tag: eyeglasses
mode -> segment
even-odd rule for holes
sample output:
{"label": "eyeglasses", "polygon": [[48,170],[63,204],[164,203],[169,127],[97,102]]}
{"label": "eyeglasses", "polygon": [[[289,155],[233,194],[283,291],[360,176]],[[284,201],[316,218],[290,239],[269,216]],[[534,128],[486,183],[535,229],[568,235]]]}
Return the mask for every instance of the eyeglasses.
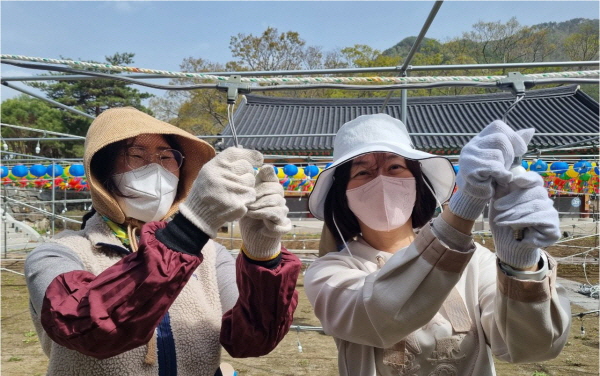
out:
{"label": "eyeglasses", "polygon": [[128,147],[124,153],[126,164],[132,169],[137,169],[148,165],[153,162],[153,157],[156,156],[157,163],[169,171],[174,172],[178,170],[182,165],[184,157],[178,150],[172,149],[166,149],[156,153],[150,153],[145,148],[139,147]]}

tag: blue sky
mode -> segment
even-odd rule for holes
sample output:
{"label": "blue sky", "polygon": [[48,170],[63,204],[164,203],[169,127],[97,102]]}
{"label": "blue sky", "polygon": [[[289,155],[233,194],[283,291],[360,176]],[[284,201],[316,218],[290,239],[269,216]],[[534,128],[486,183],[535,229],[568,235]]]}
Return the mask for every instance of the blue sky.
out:
{"label": "blue sky", "polygon": [[[274,27],[281,31],[297,31],[308,45],[321,46],[326,51],[358,44],[365,44],[380,50],[390,47],[404,38],[418,34],[433,5],[432,1],[165,1],[11,1],[1,0],[1,53],[52,58],[68,57],[73,59],[104,61],[104,57],[119,52],[132,52],[136,54],[134,66],[165,70],[179,70],[179,65],[186,56],[224,63],[233,59],[228,48],[231,36],[241,33],[258,35],[268,27]],[[445,0],[426,36],[444,41],[470,30],[472,25],[480,20],[487,22],[498,21],[505,22],[514,16],[522,25],[531,25],[543,22],[559,22],[578,17],[599,18],[599,1],[455,1]],[[7,77],[42,73],[1,64],[2,76]],[[2,87],[2,100],[19,95],[16,91]]]}

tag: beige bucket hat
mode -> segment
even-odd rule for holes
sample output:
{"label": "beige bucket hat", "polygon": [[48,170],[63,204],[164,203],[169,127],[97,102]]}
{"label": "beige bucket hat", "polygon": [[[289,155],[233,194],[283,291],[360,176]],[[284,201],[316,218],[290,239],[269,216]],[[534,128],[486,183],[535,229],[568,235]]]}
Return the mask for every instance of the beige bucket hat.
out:
{"label": "beige bucket hat", "polygon": [[91,193],[93,207],[101,214],[106,216],[114,222],[120,224],[125,223],[126,217],[115,199],[99,180],[96,174],[91,169],[91,162],[94,155],[101,149],[107,145],[143,134],[171,135],[175,137],[185,158],[181,169],[177,196],[165,219],[177,212],[179,203],[185,199],[202,166],[215,156],[215,150],[210,144],[175,126],[157,119],[132,107],[106,109],[93,121],[86,135],[84,155],[84,166],[89,188]]}

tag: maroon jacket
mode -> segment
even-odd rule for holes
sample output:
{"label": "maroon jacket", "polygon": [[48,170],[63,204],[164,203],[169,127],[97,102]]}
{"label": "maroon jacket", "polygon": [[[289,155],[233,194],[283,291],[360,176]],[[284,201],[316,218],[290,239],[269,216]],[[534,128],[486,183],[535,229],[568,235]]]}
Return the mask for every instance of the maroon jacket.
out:
{"label": "maroon jacket", "polygon": [[[108,358],[147,343],[151,338],[156,327],[202,260],[201,256],[174,251],[155,238],[155,231],[166,226],[166,222],[151,222],[143,227],[138,252],[129,254],[97,276],[89,272],[80,270],[64,273],[55,278],[47,288],[42,309],[42,325],[52,340],[63,346],[100,359]],[[295,287],[301,264],[296,256],[282,248],[279,264],[268,268],[240,254],[236,262],[236,272],[239,297],[234,307],[223,315],[220,339],[222,346],[234,357],[262,356],[273,350],[289,330],[298,301],[298,294]]]}

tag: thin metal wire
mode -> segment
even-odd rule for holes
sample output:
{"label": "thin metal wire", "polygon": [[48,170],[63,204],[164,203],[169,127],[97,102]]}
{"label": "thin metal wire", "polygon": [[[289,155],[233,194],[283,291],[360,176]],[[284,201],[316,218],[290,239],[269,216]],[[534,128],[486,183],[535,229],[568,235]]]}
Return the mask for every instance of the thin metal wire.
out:
{"label": "thin metal wire", "polygon": [[504,113],[502,117],[503,122],[508,123],[508,120],[507,122],[509,112],[513,110],[522,99],[524,99],[525,95],[526,94],[521,94],[523,95],[517,95],[516,99],[513,103]]}
{"label": "thin metal wire", "polygon": [[227,115],[232,134],[233,140],[235,147],[240,147],[238,139],[238,137],[235,125],[233,118],[233,108],[234,104],[229,104],[228,102],[227,107]]}

